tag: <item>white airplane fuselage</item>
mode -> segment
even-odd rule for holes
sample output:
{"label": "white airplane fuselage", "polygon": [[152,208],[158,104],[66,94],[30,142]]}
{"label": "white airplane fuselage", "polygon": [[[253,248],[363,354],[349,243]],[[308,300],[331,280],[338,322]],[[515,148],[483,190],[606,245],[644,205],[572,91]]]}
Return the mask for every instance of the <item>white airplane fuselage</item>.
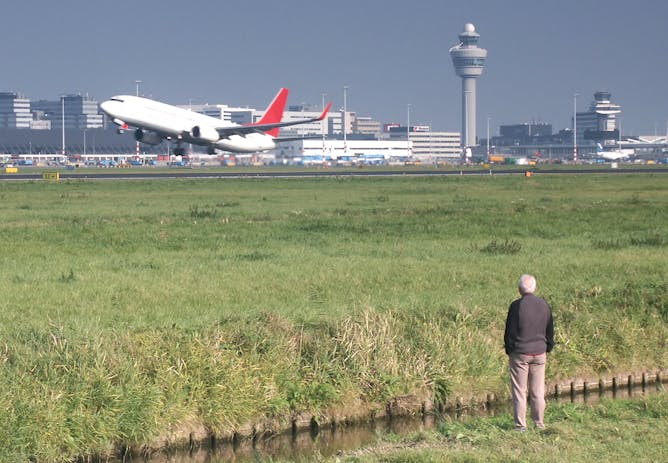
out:
{"label": "white airplane fuselage", "polygon": [[[136,128],[148,132],[149,136],[155,134],[160,137],[160,141],[167,139],[217,148],[225,151],[238,152],[253,152],[270,150],[276,147],[273,137],[265,133],[247,133],[243,135],[230,135],[222,139],[217,130],[221,128],[232,129],[239,125],[192,111],[146,98],[128,95],[118,95],[100,104],[100,108],[117,124],[123,127],[127,126]],[[194,132],[193,128],[198,128],[199,133]]]}
{"label": "white airplane fuselage", "polygon": [[629,157],[629,154],[625,153],[621,151],[599,151],[598,153],[597,151],[597,156],[606,160],[614,161],[617,160],[621,160]]}
{"label": "white airplane fuselage", "polygon": [[631,154],[630,152],[626,152],[619,150],[604,150],[603,146],[599,143],[597,143],[597,147],[596,156],[602,159],[610,161],[615,161],[624,159],[629,157]]}

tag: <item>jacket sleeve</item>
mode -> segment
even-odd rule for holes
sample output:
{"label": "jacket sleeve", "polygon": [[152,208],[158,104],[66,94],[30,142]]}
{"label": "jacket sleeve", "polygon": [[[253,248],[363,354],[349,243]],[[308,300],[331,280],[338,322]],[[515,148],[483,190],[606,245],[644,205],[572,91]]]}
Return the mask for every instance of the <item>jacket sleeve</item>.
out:
{"label": "jacket sleeve", "polygon": [[547,345],[546,350],[547,352],[551,352],[553,348],[555,343],[554,340],[554,336],[553,317],[550,309],[550,314],[546,328],[546,343]]}
{"label": "jacket sleeve", "polygon": [[504,345],[506,354],[510,355],[514,349],[515,340],[516,340],[518,332],[518,323],[517,310],[514,310],[512,303],[509,308],[506,323],[504,335]]}

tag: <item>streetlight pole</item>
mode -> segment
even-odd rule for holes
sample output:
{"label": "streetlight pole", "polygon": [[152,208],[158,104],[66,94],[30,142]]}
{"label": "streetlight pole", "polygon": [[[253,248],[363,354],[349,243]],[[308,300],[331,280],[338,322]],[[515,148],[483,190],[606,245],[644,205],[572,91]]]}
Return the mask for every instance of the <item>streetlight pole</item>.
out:
{"label": "streetlight pole", "polygon": [[[188,146],[188,151],[189,161],[190,163],[193,155],[192,147],[192,143],[189,143]],[[189,103],[189,111],[192,111],[192,98],[190,98],[188,99]],[[255,156],[256,155],[253,155],[253,159]]]}
{"label": "streetlight pole", "polygon": [[407,104],[407,154],[409,158],[412,158],[411,154],[410,137],[410,113],[411,103]]}
{"label": "streetlight pole", "polygon": [[61,122],[62,126],[61,130],[62,134],[62,145],[61,156],[65,156],[66,151],[65,144],[65,115],[64,117],[65,107],[64,103],[65,101],[65,94],[61,95]]}
{"label": "streetlight pole", "polygon": [[344,112],[342,121],[343,123],[343,150],[344,156],[347,156],[347,94],[348,86],[343,86],[344,94]]}
{"label": "streetlight pole", "polygon": [[574,93],[573,98],[573,161],[577,163],[577,101],[578,93]]}
{"label": "streetlight pole", "polygon": [[487,155],[487,161],[489,164],[490,160],[490,123],[491,117],[487,116],[487,145],[486,149]]}
{"label": "streetlight pole", "polygon": [[[136,95],[138,98],[139,94],[139,87],[142,82],[141,80],[135,80],[136,90]],[[136,159],[139,159],[140,148],[140,144],[139,141],[136,141],[136,150],[135,155],[136,153]]]}
{"label": "streetlight pole", "polygon": [[[325,126],[326,121],[324,118],[321,122],[322,142],[322,150],[323,162],[325,158],[325,131],[326,133]],[[325,101],[326,93],[321,93],[322,99],[322,110],[324,113]]]}

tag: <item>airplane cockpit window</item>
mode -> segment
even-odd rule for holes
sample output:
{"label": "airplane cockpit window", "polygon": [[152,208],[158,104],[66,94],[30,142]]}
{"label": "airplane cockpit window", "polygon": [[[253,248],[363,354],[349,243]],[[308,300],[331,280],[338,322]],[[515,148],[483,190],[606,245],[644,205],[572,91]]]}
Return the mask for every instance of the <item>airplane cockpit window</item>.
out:
{"label": "airplane cockpit window", "polygon": [[110,98],[111,101],[115,101],[119,102],[124,103],[124,100],[119,98]]}

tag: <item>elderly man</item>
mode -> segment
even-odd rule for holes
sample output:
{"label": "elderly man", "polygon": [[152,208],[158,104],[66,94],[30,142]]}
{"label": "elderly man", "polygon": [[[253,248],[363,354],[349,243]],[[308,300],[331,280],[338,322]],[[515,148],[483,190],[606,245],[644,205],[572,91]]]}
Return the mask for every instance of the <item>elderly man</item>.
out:
{"label": "elderly man", "polygon": [[544,429],[545,391],[544,377],[545,373],[546,353],[551,351],[554,345],[553,320],[550,307],[545,300],[534,295],[536,288],[536,280],[533,275],[521,275],[518,285],[521,298],[513,301],[509,308],[506,323],[504,338],[505,350],[509,357],[511,384],[514,413],[515,429],[519,431],[526,431],[526,409],[527,403],[526,396],[528,384],[532,420],[539,429]]}

